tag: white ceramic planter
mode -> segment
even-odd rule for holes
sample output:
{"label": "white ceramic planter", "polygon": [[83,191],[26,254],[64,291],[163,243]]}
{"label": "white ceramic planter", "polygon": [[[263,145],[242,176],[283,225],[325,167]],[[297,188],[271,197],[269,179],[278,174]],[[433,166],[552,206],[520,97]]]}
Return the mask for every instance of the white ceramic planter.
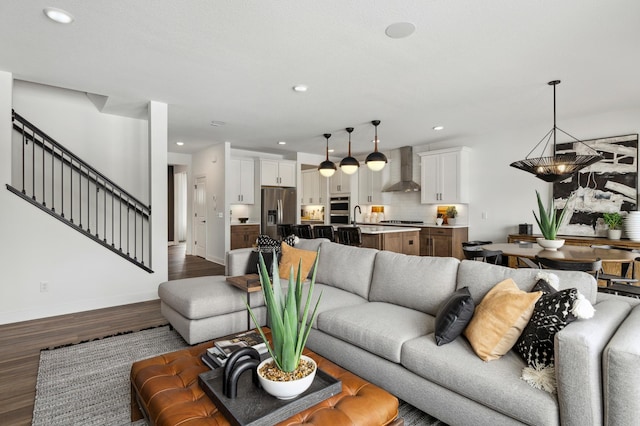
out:
{"label": "white ceramic planter", "polygon": [[553,251],[557,251],[557,249],[563,246],[565,242],[565,240],[563,239],[549,240],[542,238],[537,238],[536,240],[538,244],[546,250]]}
{"label": "white ceramic planter", "polygon": [[620,239],[622,234],[622,230],[617,229],[615,230],[610,229],[607,231],[608,237],[608,239],[613,240],[618,240]]}
{"label": "white ceramic planter", "polygon": [[301,358],[308,361],[312,362],[315,368],[313,372],[307,376],[299,380],[283,382],[269,380],[265,378],[259,373],[265,363],[272,362],[272,358],[269,358],[261,362],[258,366],[258,376],[260,384],[265,391],[271,395],[279,399],[286,400],[292,399],[298,396],[309,388],[313,382],[317,369],[317,363],[311,358],[302,354]]}

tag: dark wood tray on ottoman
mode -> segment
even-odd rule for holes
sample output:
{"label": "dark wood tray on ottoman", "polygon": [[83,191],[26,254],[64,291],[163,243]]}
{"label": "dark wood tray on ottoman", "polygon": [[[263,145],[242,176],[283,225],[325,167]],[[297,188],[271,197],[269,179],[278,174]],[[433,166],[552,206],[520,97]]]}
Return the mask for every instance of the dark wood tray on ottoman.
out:
{"label": "dark wood tray on ottoman", "polygon": [[[131,369],[131,421],[139,420],[144,416],[150,425],[165,426],[187,423],[191,424],[230,425],[229,421],[222,412],[205,393],[198,383],[198,375],[211,370],[201,362],[201,356],[207,348],[213,346],[213,342],[207,342],[196,346],[134,363]],[[311,351],[305,349],[304,353],[315,360],[319,368],[332,377],[342,382],[342,392],[292,416],[278,424],[282,426],[306,423],[321,425],[403,425],[402,419],[398,419],[398,401],[396,397]]]}

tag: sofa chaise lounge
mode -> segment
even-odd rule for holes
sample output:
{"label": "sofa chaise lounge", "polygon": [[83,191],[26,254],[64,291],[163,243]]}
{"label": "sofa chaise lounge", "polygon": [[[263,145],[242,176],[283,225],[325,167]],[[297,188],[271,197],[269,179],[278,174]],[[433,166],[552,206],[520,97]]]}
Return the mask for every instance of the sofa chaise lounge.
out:
{"label": "sofa chaise lounge", "polygon": [[[454,425],[560,425],[634,424],[640,414],[640,408],[636,398],[639,388],[638,365],[640,354],[637,332],[640,322],[640,308],[635,307],[637,300],[598,293],[595,278],[583,272],[557,271],[561,288],[577,288],[596,308],[592,319],[573,321],[555,336],[555,369],[557,392],[551,393],[532,387],[520,377],[526,362],[512,350],[499,359],[487,362],[478,357],[465,337],[461,336],[446,345],[438,346],[434,338],[435,318],[439,308],[457,289],[468,287],[476,306],[495,284],[511,277],[520,289],[530,292],[536,281],[537,270],[512,268],[452,258],[411,256],[384,251],[342,245],[319,239],[298,241],[295,248],[320,252],[314,297],[322,293],[320,311],[307,343],[310,349],[447,423]],[[235,314],[242,309],[244,293],[227,285],[223,291],[213,277],[209,277],[209,285],[200,285],[197,292],[190,291],[188,283],[167,282],[161,285],[159,291],[163,307],[171,312],[170,323],[178,314],[181,326],[206,327],[212,318],[190,319],[180,313],[191,303],[202,307],[202,300],[218,300],[216,318],[230,313],[220,314],[220,297],[228,298],[231,290],[236,300],[227,308]],[[255,259],[250,248],[227,252],[226,263],[227,275],[243,275]],[[208,336],[201,329],[196,332],[203,340],[246,328],[239,319],[213,331],[218,335]],[[252,298],[252,305],[261,306],[262,298]],[[189,296],[180,296],[182,287]]]}

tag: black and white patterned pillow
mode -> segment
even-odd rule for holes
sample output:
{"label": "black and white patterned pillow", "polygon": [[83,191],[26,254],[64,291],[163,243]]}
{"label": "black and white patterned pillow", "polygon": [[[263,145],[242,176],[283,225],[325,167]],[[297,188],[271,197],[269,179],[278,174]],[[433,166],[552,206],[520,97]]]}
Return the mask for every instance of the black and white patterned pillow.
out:
{"label": "black and white patterned pillow", "polygon": [[295,234],[292,234],[284,238],[283,239],[282,241],[286,243],[288,245],[292,247],[295,245],[297,238]]}
{"label": "black and white patterned pillow", "polygon": [[539,368],[545,366],[554,366],[554,338],[557,333],[577,318],[571,312],[574,302],[578,297],[578,291],[574,288],[551,292],[537,286],[532,290],[536,291],[541,290],[545,294],[537,301],[531,318],[515,345],[515,349],[529,366]]}
{"label": "black and white patterned pillow", "polygon": [[257,240],[258,251],[263,252],[267,252],[272,253],[275,248],[276,253],[280,253],[280,241],[272,238],[268,235],[260,234]]}

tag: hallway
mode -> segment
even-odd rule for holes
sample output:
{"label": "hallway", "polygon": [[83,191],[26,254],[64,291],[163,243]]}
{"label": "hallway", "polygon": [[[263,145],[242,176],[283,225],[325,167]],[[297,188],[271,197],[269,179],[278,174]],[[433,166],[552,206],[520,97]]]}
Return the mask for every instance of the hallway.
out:
{"label": "hallway", "polygon": [[224,265],[208,261],[201,257],[193,255],[186,255],[186,245],[183,243],[175,245],[168,246],[168,280],[175,280],[179,279],[213,275],[224,275],[225,271]]}

